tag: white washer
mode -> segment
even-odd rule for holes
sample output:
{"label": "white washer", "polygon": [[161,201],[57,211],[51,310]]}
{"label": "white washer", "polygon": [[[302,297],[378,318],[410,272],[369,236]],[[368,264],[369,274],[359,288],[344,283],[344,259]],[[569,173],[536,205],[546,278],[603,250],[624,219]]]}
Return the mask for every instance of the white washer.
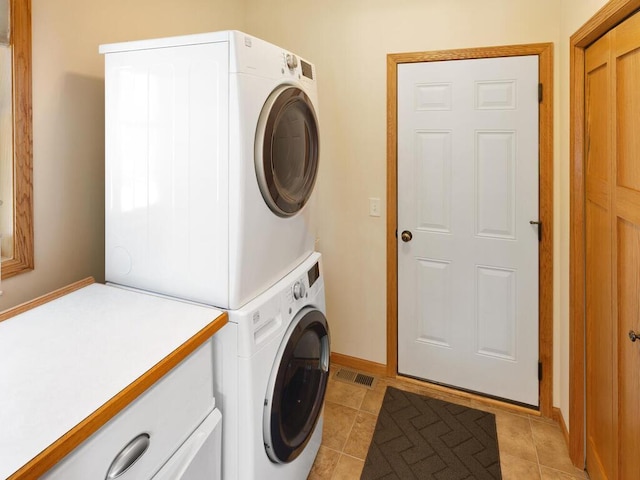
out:
{"label": "white washer", "polygon": [[100,46],[100,52],[105,54],[106,142],[106,281],[229,309],[239,308],[288,273],[313,252],[315,237],[309,205],[318,169],[319,147],[315,66],[292,53],[236,30]]}
{"label": "white washer", "polygon": [[319,253],[313,253],[307,260],[274,286],[239,310],[229,311],[229,323],[214,336],[214,369],[215,397],[224,419],[222,450],[222,467],[224,480],[299,480],[307,478],[319,448],[322,437],[322,409],[329,371],[329,330],[325,315],[324,285]]}

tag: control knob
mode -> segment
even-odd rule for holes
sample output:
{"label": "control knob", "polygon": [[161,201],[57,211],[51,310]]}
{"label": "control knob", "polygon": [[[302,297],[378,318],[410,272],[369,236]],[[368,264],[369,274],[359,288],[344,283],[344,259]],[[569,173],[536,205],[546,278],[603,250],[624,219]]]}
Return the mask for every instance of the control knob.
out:
{"label": "control knob", "polygon": [[295,300],[299,300],[300,298],[304,297],[305,293],[305,287],[303,282],[301,281],[296,281],[293,287],[293,296]]}
{"label": "control knob", "polygon": [[296,56],[292,54],[287,54],[286,57],[286,62],[287,66],[290,70],[294,70],[298,65],[298,60]]}

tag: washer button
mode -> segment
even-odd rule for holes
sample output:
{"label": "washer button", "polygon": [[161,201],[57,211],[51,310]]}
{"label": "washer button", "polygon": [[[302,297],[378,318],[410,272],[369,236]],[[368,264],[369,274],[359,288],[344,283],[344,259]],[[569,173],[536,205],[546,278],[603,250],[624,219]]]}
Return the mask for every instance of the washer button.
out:
{"label": "washer button", "polygon": [[300,298],[304,297],[305,293],[305,287],[303,282],[302,281],[298,281],[294,284],[293,289],[293,295],[295,300],[299,300]]}

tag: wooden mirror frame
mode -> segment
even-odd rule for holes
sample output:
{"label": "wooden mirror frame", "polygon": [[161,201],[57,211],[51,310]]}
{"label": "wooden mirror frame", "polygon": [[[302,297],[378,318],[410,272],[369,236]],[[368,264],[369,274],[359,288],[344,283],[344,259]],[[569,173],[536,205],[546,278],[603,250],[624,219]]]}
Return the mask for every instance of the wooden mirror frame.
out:
{"label": "wooden mirror frame", "polygon": [[14,208],[13,215],[13,256],[2,262],[2,279],[8,278],[22,272],[34,270],[33,226],[32,137],[32,66],[31,43],[31,0],[10,0],[13,90],[13,122],[14,132],[13,185]]}

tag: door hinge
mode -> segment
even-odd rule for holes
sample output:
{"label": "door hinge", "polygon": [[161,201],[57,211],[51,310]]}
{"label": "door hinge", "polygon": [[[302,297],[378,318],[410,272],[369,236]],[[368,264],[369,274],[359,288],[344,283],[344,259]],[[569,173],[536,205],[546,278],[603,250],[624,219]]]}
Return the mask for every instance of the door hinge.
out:
{"label": "door hinge", "polygon": [[397,238],[398,237],[397,232],[398,234],[398,230],[396,228],[395,233],[395,237]]}
{"label": "door hinge", "polygon": [[542,381],[543,373],[543,369],[542,362],[538,362],[538,380],[541,381]]}
{"label": "door hinge", "polygon": [[540,83],[538,85],[538,97],[539,103],[542,103],[543,99],[543,85],[544,84]]}

